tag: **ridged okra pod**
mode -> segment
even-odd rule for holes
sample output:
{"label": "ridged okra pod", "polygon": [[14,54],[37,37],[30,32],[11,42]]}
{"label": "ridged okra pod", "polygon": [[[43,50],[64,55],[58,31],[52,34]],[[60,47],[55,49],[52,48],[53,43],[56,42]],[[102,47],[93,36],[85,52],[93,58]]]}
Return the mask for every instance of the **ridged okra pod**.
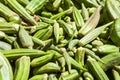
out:
{"label": "ridged okra pod", "polygon": [[28,80],[29,75],[30,71],[30,57],[26,56],[22,56],[22,57],[16,60],[15,66],[14,79],[15,80]]}
{"label": "ridged okra pod", "polygon": [[87,60],[87,65],[92,72],[92,73],[96,78],[98,80],[109,80],[108,76],[106,74],[103,70],[101,66],[99,65],[97,61],[89,56]]}
{"label": "ridged okra pod", "polygon": [[9,21],[19,23],[21,22],[21,20],[18,14],[17,14],[10,9],[6,6],[0,2],[0,7],[1,5],[0,10],[0,16],[4,17],[7,21]]}
{"label": "ridged okra pod", "polygon": [[24,8],[24,7],[19,4],[16,0],[6,0],[6,1],[10,8],[11,8],[18,14],[25,20],[27,20],[25,21],[33,25],[36,25],[36,22],[30,14],[28,13],[27,12]]}
{"label": "ridged okra pod", "polygon": [[13,80],[13,73],[12,68],[7,58],[0,52],[0,61],[2,65],[2,67],[0,69],[0,79],[3,80]]}
{"label": "ridged okra pod", "polygon": [[26,11],[27,9],[29,13],[32,14],[33,14],[42,8],[43,8],[43,6],[49,1],[47,0],[31,0],[27,6],[26,7]]}

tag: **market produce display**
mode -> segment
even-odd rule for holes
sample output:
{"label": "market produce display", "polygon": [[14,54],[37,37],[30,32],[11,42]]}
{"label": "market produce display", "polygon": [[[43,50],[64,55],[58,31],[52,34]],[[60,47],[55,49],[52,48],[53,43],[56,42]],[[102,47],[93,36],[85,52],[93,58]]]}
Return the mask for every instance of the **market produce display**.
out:
{"label": "market produce display", "polygon": [[0,0],[0,80],[120,80],[120,53],[119,49],[120,45],[120,0]]}

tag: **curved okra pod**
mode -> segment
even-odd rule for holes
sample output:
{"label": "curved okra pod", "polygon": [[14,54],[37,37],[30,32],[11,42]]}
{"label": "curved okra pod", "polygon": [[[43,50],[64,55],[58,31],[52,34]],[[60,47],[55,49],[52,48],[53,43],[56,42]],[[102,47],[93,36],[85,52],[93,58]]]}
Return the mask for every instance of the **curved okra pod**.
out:
{"label": "curved okra pod", "polygon": [[0,79],[3,80],[13,80],[13,74],[11,66],[7,58],[1,53],[0,54],[0,62],[2,65],[2,67],[0,69]]}

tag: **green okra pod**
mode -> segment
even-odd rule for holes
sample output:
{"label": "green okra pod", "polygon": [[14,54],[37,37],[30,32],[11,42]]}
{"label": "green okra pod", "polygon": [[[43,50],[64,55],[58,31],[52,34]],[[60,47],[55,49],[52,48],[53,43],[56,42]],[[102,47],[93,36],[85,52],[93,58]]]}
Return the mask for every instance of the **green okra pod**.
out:
{"label": "green okra pod", "polygon": [[6,19],[8,21],[19,23],[21,23],[21,19],[20,19],[19,15],[14,12],[6,6],[4,4],[0,3],[0,7],[1,5],[0,10],[0,15]]}
{"label": "green okra pod", "polygon": [[82,64],[83,65],[84,65],[85,53],[85,49],[81,47],[79,48],[78,48],[76,53],[75,54],[75,59],[77,62]]}
{"label": "green okra pod", "polygon": [[53,26],[54,30],[54,34],[56,42],[57,44],[59,41],[59,25],[56,21]]}
{"label": "green okra pod", "polygon": [[120,64],[119,60],[120,58],[120,53],[119,52],[115,53],[112,53],[105,56],[100,59],[104,62],[104,64],[100,63],[99,64],[103,69],[105,71],[111,68],[116,65]]}
{"label": "green okra pod", "polygon": [[2,17],[0,17],[0,23],[5,22],[7,21]]}
{"label": "green okra pod", "polygon": [[3,41],[0,41],[0,50],[11,50],[12,48],[13,47],[9,44]]}
{"label": "green okra pod", "polygon": [[70,72],[71,68],[71,64],[70,57],[65,48],[61,48],[61,50],[65,59],[66,63],[68,67],[68,71]]}
{"label": "green okra pod", "polygon": [[87,60],[87,65],[92,72],[92,73],[96,78],[98,80],[109,80],[108,76],[106,74],[103,70],[101,66],[99,65],[97,61],[89,56]]}
{"label": "green okra pod", "polygon": [[85,72],[84,71],[83,76],[85,79],[86,80],[94,80],[94,78],[91,73],[87,72]]}
{"label": "green okra pod", "polygon": [[56,64],[52,62],[50,62],[46,64],[39,68],[35,68],[33,72],[35,74],[43,73],[47,73],[60,72],[60,67]]}
{"label": "green okra pod", "polygon": [[96,10],[90,17],[82,27],[79,31],[79,35],[85,35],[92,31],[93,29],[94,31],[94,29],[97,25],[99,21],[100,17],[100,13],[101,7],[100,5]]}
{"label": "green okra pod", "polygon": [[70,41],[68,45],[68,49],[70,50],[74,49],[72,48],[77,45],[79,41],[78,39],[74,39]]}
{"label": "green okra pod", "polygon": [[14,76],[14,80],[28,80],[29,75],[30,71],[30,57],[26,56],[22,56],[22,57],[16,60],[15,69]]}
{"label": "green okra pod", "polygon": [[23,27],[24,26],[20,26],[18,34],[20,41],[23,47],[29,48],[33,49],[32,48],[34,44],[32,40],[32,39],[28,33]]}
{"label": "green okra pod", "polygon": [[117,71],[113,69],[112,71],[114,78],[114,80],[119,80],[120,79],[120,75]]}
{"label": "green okra pod", "polygon": [[21,5],[25,6],[29,4],[29,0],[17,0]]}
{"label": "green okra pod", "polygon": [[21,48],[19,49],[15,49],[7,50],[3,50],[1,51],[7,58],[12,59],[13,59],[13,60],[18,58],[22,56],[25,56],[36,57],[44,55],[46,55],[46,53],[44,51],[32,49],[27,49]]}
{"label": "green okra pod", "polygon": [[25,21],[33,25],[36,25],[36,22],[30,14],[28,13],[27,12],[24,8],[24,7],[19,4],[16,0],[6,0],[6,2],[9,6],[11,8],[24,19],[27,20]]}
{"label": "green okra pod", "polygon": [[75,7],[73,7],[73,18],[77,26],[77,29],[79,29],[83,26],[84,22],[83,18],[81,14],[77,8]]}
{"label": "green okra pod", "polygon": [[0,79],[3,80],[13,80],[13,73],[12,68],[7,58],[1,53],[0,54],[0,61],[2,64],[2,66],[0,70]]}
{"label": "green okra pod", "polygon": [[101,54],[107,54],[112,53],[119,52],[119,48],[116,46],[108,44],[107,44],[97,47],[97,51]]}
{"label": "green okra pod", "polygon": [[33,15],[33,14],[42,8],[43,8],[43,6],[49,1],[47,0],[31,0],[26,7],[26,9],[29,13]]}
{"label": "green okra pod", "polygon": [[30,64],[31,64],[32,68],[33,67],[41,66],[47,63],[53,58],[54,54],[50,54],[46,55],[36,58],[33,59]]}
{"label": "green okra pod", "polygon": [[110,22],[106,24],[95,29],[83,37],[79,40],[79,45],[83,46],[87,44],[93,40],[101,34],[104,29],[114,23],[112,22]]}
{"label": "green okra pod", "polygon": [[48,74],[37,74],[39,75],[35,75],[28,80],[47,80],[48,76]]}

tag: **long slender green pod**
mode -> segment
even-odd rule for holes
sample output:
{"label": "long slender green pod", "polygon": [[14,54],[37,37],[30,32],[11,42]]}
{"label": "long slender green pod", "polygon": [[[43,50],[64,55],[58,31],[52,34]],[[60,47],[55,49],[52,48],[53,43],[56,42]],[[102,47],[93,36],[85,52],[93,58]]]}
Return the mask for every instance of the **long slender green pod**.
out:
{"label": "long slender green pod", "polygon": [[15,66],[14,79],[15,80],[28,80],[29,75],[30,71],[30,58],[31,57],[23,56],[22,57],[16,60]]}
{"label": "long slender green pod", "polygon": [[110,22],[106,24],[95,29],[89,33],[79,40],[79,45],[83,46],[87,44],[96,38],[101,34],[104,29],[114,23],[112,22]]}
{"label": "long slender green pod", "polygon": [[24,6],[28,5],[30,1],[28,0],[17,0],[20,4]]}
{"label": "long slender green pod", "polygon": [[44,51],[32,49],[28,49],[20,48],[21,49],[17,49],[7,50],[3,50],[1,51],[7,58],[15,60],[16,59],[22,56],[25,56],[36,57],[44,55],[46,55],[46,53]]}
{"label": "long slender green pod", "polygon": [[112,71],[114,78],[114,80],[119,80],[120,79],[120,75],[117,71],[113,69]]}
{"label": "long slender green pod", "polygon": [[100,14],[101,6],[99,6],[96,10],[90,17],[82,27],[79,31],[79,35],[86,35],[87,34],[93,30],[94,30],[98,23],[100,18]]}
{"label": "long slender green pod", "polygon": [[27,13],[27,12],[24,8],[24,7],[19,4],[16,0],[6,0],[7,4],[18,14],[24,19],[28,22],[33,25],[36,25],[36,21],[34,20],[32,16],[31,17],[29,13]]}
{"label": "long slender green pod", "polygon": [[2,66],[0,70],[0,76],[1,80],[13,80],[13,73],[12,68],[7,58],[1,53],[0,54],[0,61],[2,65]]}

